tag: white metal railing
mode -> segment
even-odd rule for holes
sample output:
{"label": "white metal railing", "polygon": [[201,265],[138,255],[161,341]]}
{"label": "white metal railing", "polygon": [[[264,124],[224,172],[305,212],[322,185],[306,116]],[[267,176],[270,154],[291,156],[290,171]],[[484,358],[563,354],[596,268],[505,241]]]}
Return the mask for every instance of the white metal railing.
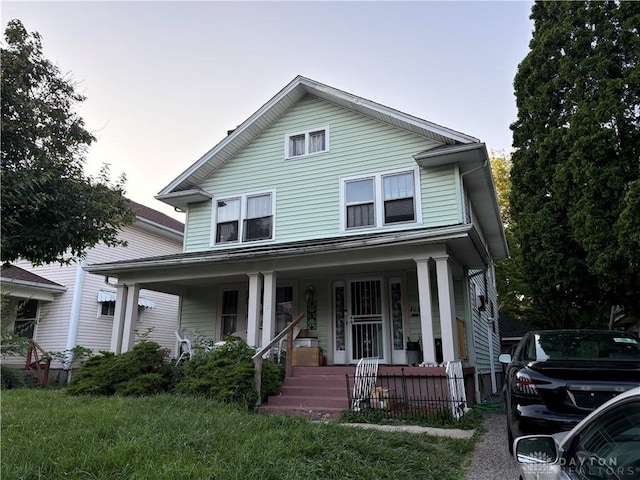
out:
{"label": "white metal railing", "polygon": [[372,391],[375,387],[377,379],[378,363],[378,357],[374,358],[361,358],[357,365],[355,374],[351,409],[355,411],[360,411],[363,407],[363,402],[370,399]]}
{"label": "white metal railing", "polygon": [[451,361],[446,362],[445,369],[447,375],[453,415],[456,420],[460,419],[467,410],[467,404],[462,365],[461,361]]}

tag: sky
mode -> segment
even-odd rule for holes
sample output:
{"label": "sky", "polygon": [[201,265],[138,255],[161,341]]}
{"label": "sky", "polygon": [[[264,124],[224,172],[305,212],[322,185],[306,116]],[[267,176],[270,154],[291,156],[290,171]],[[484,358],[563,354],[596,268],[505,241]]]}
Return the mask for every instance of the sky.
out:
{"label": "sky", "polygon": [[533,28],[530,16],[532,1],[505,1],[317,2],[117,1],[15,2],[1,0],[0,13],[3,33],[9,19],[19,19],[28,31],[41,34],[44,56],[73,78],[79,92],[87,97],[77,110],[96,139],[86,155],[85,172],[96,176],[104,163],[109,165],[112,178],[125,173],[127,197],[183,221],[185,216],[153,197],[298,75],[303,76],[477,138],[486,143],[489,152],[511,151],[512,139],[509,127],[517,115],[512,83],[519,64],[526,55]]}

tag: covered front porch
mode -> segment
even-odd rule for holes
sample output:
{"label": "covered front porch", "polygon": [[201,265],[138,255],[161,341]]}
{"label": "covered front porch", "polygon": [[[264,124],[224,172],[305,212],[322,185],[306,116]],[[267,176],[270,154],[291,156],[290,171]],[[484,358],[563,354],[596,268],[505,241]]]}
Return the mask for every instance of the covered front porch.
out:
{"label": "covered front porch", "polygon": [[305,320],[301,327],[307,338],[299,347],[317,348],[327,365],[354,365],[361,357],[378,357],[383,364],[404,365],[416,363],[413,349],[417,343],[421,348],[420,363],[435,364],[454,360],[473,361],[472,318],[469,300],[469,267],[482,268],[488,259],[470,224],[444,228],[428,229],[279,245],[192,253],[89,266],[87,270],[117,278],[117,297],[110,350],[116,353],[128,351],[133,346],[137,317],[139,292],[141,288],[180,295],[180,328],[187,328],[216,342],[229,334],[243,332],[248,344],[255,347],[268,344],[298,313],[305,313]]}

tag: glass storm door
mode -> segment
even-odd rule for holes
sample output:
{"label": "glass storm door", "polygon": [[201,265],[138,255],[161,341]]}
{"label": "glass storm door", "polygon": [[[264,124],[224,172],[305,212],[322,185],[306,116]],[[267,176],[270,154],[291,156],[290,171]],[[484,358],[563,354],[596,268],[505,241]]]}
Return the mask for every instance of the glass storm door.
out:
{"label": "glass storm door", "polygon": [[373,357],[385,362],[385,335],[383,309],[384,307],[382,285],[380,280],[349,281],[348,330],[347,344],[349,353],[349,361],[354,363],[363,358]]}

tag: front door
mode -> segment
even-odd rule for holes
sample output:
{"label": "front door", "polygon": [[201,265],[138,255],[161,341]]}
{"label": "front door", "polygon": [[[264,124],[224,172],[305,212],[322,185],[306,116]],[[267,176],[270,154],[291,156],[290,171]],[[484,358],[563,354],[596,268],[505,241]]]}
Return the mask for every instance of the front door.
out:
{"label": "front door", "polygon": [[382,362],[386,362],[386,345],[387,341],[385,333],[384,308],[382,280],[370,280],[350,281],[348,289],[348,308],[347,323],[348,327],[346,332],[349,363],[356,363],[362,358],[377,358]]}

